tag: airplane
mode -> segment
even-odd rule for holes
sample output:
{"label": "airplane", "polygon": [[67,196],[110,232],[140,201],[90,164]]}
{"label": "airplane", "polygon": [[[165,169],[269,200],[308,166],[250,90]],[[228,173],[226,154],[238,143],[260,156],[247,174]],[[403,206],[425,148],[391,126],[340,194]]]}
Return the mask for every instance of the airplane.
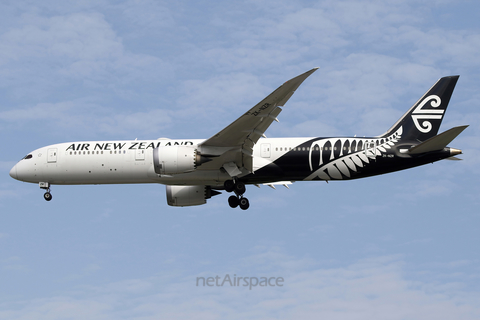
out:
{"label": "airplane", "polygon": [[264,133],[277,118],[285,104],[305,79],[319,68],[314,68],[286,82],[224,129],[207,139],[174,139],[70,142],[50,145],[32,151],[11,169],[10,176],[21,181],[39,184],[40,188],[46,190],[43,197],[48,201],[52,200],[51,185],[123,184],[154,183],[166,185],[166,195],[168,206],[192,206],[205,204],[211,197],[220,194],[222,190],[232,194],[228,199],[229,207],[247,210],[251,204],[245,196],[246,185],[287,186],[297,181],[312,181],[349,180],[373,176],[411,168],[445,159],[461,160],[454,156],[461,154],[461,150],[446,146],[469,126],[458,126],[437,135],[438,131],[459,76],[449,76],[439,79],[386,133],[373,137],[349,137],[267,138]]}

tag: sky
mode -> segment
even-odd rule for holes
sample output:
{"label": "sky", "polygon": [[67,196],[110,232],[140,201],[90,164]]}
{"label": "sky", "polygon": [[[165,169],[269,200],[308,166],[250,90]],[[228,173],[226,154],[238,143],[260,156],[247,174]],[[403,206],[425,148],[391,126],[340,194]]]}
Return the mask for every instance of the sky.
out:
{"label": "sky", "polygon": [[[0,216],[0,319],[356,319],[480,319],[480,187],[480,89],[480,39],[479,4],[472,0],[304,1],[300,0],[230,1],[106,1],[19,1],[0,2]],[[176,208],[167,206],[164,185],[52,186],[53,201],[47,203],[37,185],[16,181],[7,174],[14,164],[31,151],[43,146],[70,141],[175,138],[210,138],[286,81],[316,66],[318,70],[303,83],[265,134],[270,137],[375,136],[383,133],[442,76],[461,75],[439,131],[464,124],[470,125],[450,146],[463,150],[462,161],[444,161],[395,173],[354,181],[326,182],[294,182],[289,189],[249,186],[245,195],[250,199],[250,210],[229,209],[225,192],[199,207]],[[283,279],[282,286],[197,286],[199,277],[238,277]]]}

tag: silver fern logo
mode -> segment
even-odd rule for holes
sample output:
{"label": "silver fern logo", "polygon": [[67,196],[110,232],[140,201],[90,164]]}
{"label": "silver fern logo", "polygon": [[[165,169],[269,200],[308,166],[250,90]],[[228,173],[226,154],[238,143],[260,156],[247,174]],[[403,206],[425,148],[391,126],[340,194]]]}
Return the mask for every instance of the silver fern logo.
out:
{"label": "silver fern logo", "polygon": [[309,151],[309,165],[312,172],[305,180],[313,180],[317,179],[324,180],[341,180],[351,178],[352,174],[356,173],[362,168],[375,161],[377,157],[381,157],[400,140],[403,132],[403,127],[400,127],[397,131],[387,137],[381,138],[345,138],[323,139],[313,141]]}
{"label": "silver fern logo", "polygon": [[[436,95],[430,95],[423,100],[415,109],[412,114],[412,119],[416,127],[419,131],[423,133],[427,133],[431,131],[432,125],[430,121],[426,121],[429,120],[442,119],[444,110],[432,109],[422,109],[429,101],[431,107],[436,108],[441,105],[441,99]],[[419,120],[425,120],[420,124]]]}

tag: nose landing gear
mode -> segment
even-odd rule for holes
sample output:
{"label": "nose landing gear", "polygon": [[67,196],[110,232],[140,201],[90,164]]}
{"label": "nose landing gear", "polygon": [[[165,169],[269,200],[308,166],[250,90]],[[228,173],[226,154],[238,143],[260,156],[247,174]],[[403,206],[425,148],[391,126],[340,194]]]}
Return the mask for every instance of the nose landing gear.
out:
{"label": "nose landing gear", "polygon": [[46,191],[44,195],[44,199],[47,201],[51,201],[52,200],[52,196],[50,192],[48,191],[50,190]]}
{"label": "nose landing gear", "polygon": [[46,190],[45,195],[44,193],[44,198],[46,201],[50,201],[52,200],[52,196],[50,192],[50,183],[46,182],[40,182],[39,184],[40,188]]}
{"label": "nose landing gear", "polygon": [[235,208],[238,206],[243,210],[245,210],[249,208],[249,200],[242,195],[246,192],[246,188],[244,183],[237,180],[236,181],[232,180],[226,180],[224,183],[224,187],[227,192],[232,192],[232,191],[236,194],[231,196],[230,196],[228,200],[229,205],[231,208]]}

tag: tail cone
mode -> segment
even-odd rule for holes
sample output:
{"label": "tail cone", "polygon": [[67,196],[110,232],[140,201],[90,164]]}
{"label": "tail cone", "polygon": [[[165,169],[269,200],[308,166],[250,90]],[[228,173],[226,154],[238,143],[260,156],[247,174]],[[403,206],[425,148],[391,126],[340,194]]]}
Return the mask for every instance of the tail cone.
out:
{"label": "tail cone", "polygon": [[457,155],[462,154],[462,150],[453,148],[450,148],[450,155],[453,156]]}

